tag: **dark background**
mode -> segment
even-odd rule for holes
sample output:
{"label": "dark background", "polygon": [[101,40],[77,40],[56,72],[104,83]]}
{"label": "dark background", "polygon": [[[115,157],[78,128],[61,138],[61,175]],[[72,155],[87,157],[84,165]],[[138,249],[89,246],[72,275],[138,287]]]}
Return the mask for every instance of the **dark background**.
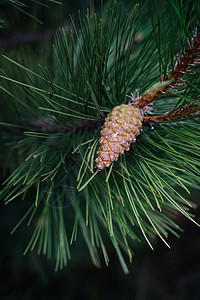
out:
{"label": "dark background", "polygon": [[[81,240],[72,248],[72,259],[69,263],[68,267],[61,271],[54,272],[54,263],[47,260],[45,256],[38,256],[36,251],[30,252],[24,257],[23,252],[30,238],[31,234],[24,224],[11,237],[10,232],[18,221],[24,204],[16,200],[16,203],[5,206],[0,202],[0,237],[1,241],[0,254],[0,299],[21,299],[25,300],[40,299],[101,299],[172,300],[200,299],[199,289],[200,279],[200,262],[199,258],[200,248],[200,229],[185,218],[179,215],[177,217],[177,223],[186,230],[181,233],[180,240],[170,234],[168,242],[172,249],[168,249],[160,240],[155,241],[155,252],[151,251],[146,244],[135,248],[135,255],[132,265],[126,260],[130,271],[129,275],[124,275],[114,250],[110,248],[110,267],[105,267],[102,263],[102,269],[97,269],[92,266],[88,252],[83,247]],[[74,1],[64,1],[62,7],[52,4],[47,8],[35,4],[26,10],[42,21],[43,26],[26,15],[7,5],[0,4],[0,19],[4,20],[3,27],[0,31],[0,53],[14,56],[27,50],[39,63],[44,53],[44,45],[51,43],[56,29],[62,26],[69,26],[69,11],[73,14],[76,19],[78,8],[84,16],[90,1]],[[190,199],[197,203],[199,199],[199,193],[193,191]],[[200,216],[200,210],[195,211],[197,223]],[[4,66],[4,61],[0,57],[0,66]],[[1,173],[5,169],[1,160]]]}

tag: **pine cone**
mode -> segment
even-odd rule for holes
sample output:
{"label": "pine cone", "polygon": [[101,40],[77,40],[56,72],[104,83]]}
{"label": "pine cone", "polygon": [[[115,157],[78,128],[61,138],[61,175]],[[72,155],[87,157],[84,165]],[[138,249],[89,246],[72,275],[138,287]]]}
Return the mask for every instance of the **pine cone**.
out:
{"label": "pine cone", "polygon": [[97,152],[98,157],[95,159],[96,165],[95,167],[99,170],[103,169],[110,166],[111,162],[117,161],[120,154],[124,154],[124,150],[129,151],[131,143],[136,141],[136,136],[138,136],[142,127],[143,116],[142,118],[139,108],[133,107],[132,104],[124,104],[115,107],[105,118],[105,122],[100,133],[101,133],[101,137],[99,140],[100,146]]}

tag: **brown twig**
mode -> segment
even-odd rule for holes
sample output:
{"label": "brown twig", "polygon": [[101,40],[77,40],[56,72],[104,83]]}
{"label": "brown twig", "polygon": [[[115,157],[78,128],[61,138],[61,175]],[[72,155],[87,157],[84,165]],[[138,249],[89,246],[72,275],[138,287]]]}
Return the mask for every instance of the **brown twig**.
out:
{"label": "brown twig", "polygon": [[[49,39],[53,38],[57,29],[55,28],[56,29],[51,29],[41,32],[32,32],[16,35],[6,38],[1,38],[0,41],[0,49],[16,48],[17,47],[28,45],[36,45]],[[65,32],[69,34],[71,27],[71,26],[67,24],[63,26]]]}
{"label": "brown twig", "polygon": [[90,0],[90,17],[92,18],[94,15],[94,0]]}
{"label": "brown twig", "polygon": [[200,108],[200,106],[198,106],[194,104],[190,104],[180,109],[175,110],[173,113],[169,114],[169,112],[162,115],[154,116],[144,116],[143,121],[146,122],[150,123],[154,122],[154,123],[158,122],[167,121],[178,118],[183,117],[186,115],[190,114],[195,110],[198,108]]}
{"label": "brown twig", "polygon": [[[178,81],[182,79],[186,72],[188,72],[190,67],[195,65],[195,64],[200,62],[198,59],[200,47],[200,32],[197,36],[197,31],[196,31],[193,37],[191,43],[188,39],[188,49],[187,53],[183,53],[182,57],[177,57],[175,65],[170,75],[166,74],[165,78],[162,81],[161,87],[157,87],[145,95],[138,98],[137,101],[138,107],[141,109],[155,100],[161,95],[168,91],[170,88],[174,88],[177,84],[178,86]],[[166,81],[166,85],[164,85],[165,80]]]}

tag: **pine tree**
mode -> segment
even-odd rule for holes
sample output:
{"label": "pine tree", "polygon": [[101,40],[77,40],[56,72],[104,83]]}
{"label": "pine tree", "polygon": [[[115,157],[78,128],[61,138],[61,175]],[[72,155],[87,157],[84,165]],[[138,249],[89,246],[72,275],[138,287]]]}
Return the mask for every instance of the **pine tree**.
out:
{"label": "pine tree", "polygon": [[[48,48],[45,66],[39,65],[39,70],[33,65],[26,66],[22,56],[19,60],[4,55],[5,67],[1,72],[1,134],[2,156],[12,174],[4,181],[0,196],[7,204],[21,198],[28,208],[14,229],[13,233],[23,221],[31,228],[33,235],[24,252],[35,249],[56,260],[56,270],[66,265],[71,256],[71,246],[81,235],[86,243],[93,263],[97,266],[101,265],[100,252],[104,255],[105,265],[109,264],[109,254],[106,249],[110,240],[115,249],[125,273],[129,271],[124,258],[124,252],[132,262],[134,245],[145,240],[152,250],[155,236],[159,236],[168,247],[167,239],[169,232],[177,236],[180,229],[176,222],[176,216],[179,212],[198,225],[190,211],[196,205],[187,199],[192,188],[199,189],[199,91],[200,33],[198,21],[200,16],[200,1],[158,1],[122,6],[116,2],[101,4],[101,11],[94,12],[93,5],[83,19],[79,11],[78,25],[71,16],[71,30],[69,35],[63,28],[56,33],[53,46]],[[111,156],[113,142],[119,147],[113,160]],[[135,133],[129,136],[128,130]],[[95,158],[98,165],[95,169]]]}

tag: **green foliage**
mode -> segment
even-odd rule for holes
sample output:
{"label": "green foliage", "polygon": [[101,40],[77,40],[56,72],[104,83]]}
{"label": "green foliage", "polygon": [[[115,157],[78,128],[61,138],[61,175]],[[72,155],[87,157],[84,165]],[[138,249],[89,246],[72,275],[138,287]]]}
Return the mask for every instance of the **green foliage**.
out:
{"label": "green foliage", "polygon": [[[188,208],[196,206],[187,199],[191,188],[198,188],[200,143],[198,111],[194,116],[188,115],[179,124],[170,120],[172,127],[155,125],[155,131],[146,125],[130,151],[125,154],[107,170],[99,172],[94,171],[94,161],[98,144],[100,127],[95,127],[95,121],[101,121],[114,106],[129,102],[127,95],[136,90],[143,94],[159,81],[159,75],[165,73],[167,65],[172,70],[177,53],[187,47],[186,38],[191,36],[198,22],[200,11],[199,1],[155,1],[147,5],[136,4],[130,9],[114,5],[110,8],[102,8],[100,13],[90,16],[88,12],[83,20],[79,14],[79,25],[75,26],[73,18],[70,36],[61,28],[56,34],[51,61],[38,71],[8,57],[4,56],[12,67],[12,71],[2,70],[0,90],[2,91],[1,99],[7,103],[6,114],[2,115],[1,141],[14,170],[11,175],[4,183],[0,196],[7,203],[19,198],[30,202],[30,207],[14,230],[24,221],[33,228],[33,236],[25,251],[32,250],[37,246],[39,252],[56,258],[56,269],[63,267],[71,257],[70,246],[78,237],[80,231],[89,250],[93,263],[100,266],[99,252],[100,248],[107,266],[109,262],[106,246],[109,239],[115,248],[124,272],[129,272],[121,250],[128,254],[131,262],[133,255],[133,244],[145,240],[153,250],[154,235],[158,235],[169,248],[166,240],[169,232],[178,236],[177,232],[180,228],[175,222],[176,213],[181,213],[196,223]],[[191,102],[198,103],[200,74],[199,67],[194,67],[196,75],[187,75],[182,86],[177,87],[177,93],[165,95],[156,100],[153,107],[158,115]],[[35,196],[31,198],[26,195],[30,190]],[[10,157],[12,152],[15,161]]]}

